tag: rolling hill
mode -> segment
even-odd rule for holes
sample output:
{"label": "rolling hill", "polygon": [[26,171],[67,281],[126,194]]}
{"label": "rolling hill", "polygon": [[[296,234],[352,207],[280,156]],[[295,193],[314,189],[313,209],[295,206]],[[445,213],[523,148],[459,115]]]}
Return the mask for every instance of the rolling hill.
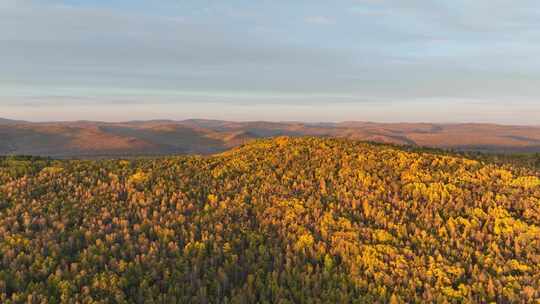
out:
{"label": "rolling hill", "polygon": [[26,123],[25,121],[17,120],[12,120],[8,119],[0,118],[0,124],[11,124]]}
{"label": "rolling hill", "polygon": [[258,140],[220,154],[207,157],[187,156],[122,160],[57,160],[22,157],[0,158],[0,302],[8,303],[303,303],[537,303],[540,297],[540,172],[529,168],[490,164],[457,156],[410,151],[394,146],[364,143],[345,139],[299,138],[278,137],[272,140]]}
{"label": "rolling hill", "polygon": [[83,157],[184,154],[210,154],[220,152],[255,139],[279,136],[306,136],[339,137],[378,142],[431,147],[469,151],[496,152],[540,152],[540,127],[524,126],[508,126],[484,124],[451,124],[399,123],[393,124],[358,122],[326,123],[270,122],[235,122],[208,120],[160,121],[137,121],[118,123],[90,122],[86,121],[78,122],[34,123],[4,120],[0,125],[0,154],[7,155],[18,154],[60,157]]}

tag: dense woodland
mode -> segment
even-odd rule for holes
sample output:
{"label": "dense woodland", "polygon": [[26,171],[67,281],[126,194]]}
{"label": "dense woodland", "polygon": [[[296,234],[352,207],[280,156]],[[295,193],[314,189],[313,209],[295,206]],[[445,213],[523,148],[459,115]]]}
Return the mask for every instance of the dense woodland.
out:
{"label": "dense woodland", "polygon": [[426,303],[540,303],[540,176],[533,157],[523,161],[461,156],[337,139],[282,138],[257,141],[225,153],[209,157],[194,156],[128,160],[62,161],[34,158],[4,158],[0,160],[0,303]]}

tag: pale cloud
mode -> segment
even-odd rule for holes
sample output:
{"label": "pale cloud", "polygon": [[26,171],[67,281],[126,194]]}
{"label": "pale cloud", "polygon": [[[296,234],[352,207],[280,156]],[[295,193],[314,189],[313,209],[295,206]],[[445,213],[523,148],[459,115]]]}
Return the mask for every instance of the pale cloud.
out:
{"label": "pale cloud", "polygon": [[336,22],[331,18],[323,16],[310,16],[303,19],[308,23],[322,25],[328,25],[333,24]]}

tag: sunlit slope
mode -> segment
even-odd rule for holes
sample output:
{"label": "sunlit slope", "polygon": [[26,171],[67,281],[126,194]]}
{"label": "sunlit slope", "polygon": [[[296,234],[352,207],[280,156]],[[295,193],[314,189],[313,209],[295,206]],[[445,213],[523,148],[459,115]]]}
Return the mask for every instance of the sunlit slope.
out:
{"label": "sunlit slope", "polygon": [[254,142],[217,156],[167,158],[124,161],[84,161],[4,160],[0,169],[0,303],[25,302],[30,297],[36,301],[66,302],[171,303],[288,303],[513,302],[529,303],[540,298],[540,182],[537,171],[491,165],[456,157],[409,152],[383,145],[373,145],[342,139],[298,138],[279,138]]}

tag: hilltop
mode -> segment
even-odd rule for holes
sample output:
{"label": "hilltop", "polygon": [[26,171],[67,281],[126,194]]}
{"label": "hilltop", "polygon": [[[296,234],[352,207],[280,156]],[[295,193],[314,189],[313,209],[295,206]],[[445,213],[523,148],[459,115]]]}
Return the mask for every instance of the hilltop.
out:
{"label": "hilltop", "polygon": [[170,303],[393,303],[432,302],[449,303],[513,302],[530,303],[540,298],[540,180],[538,170],[502,164],[497,165],[453,155],[410,151],[387,145],[376,145],[343,139],[299,138],[280,137],[272,140],[257,140],[223,153],[207,157],[191,156],[123,160],[67,161],[33,158],[4,158],[0,163],[0,301],[5,304],[26,301],[93,301],[125,303],[161,302]]}
{"label": "hilltop", "polygon": [[202,154],[206,155],[222,152],[250,141],[258,139],[279,136],[305,136],[338,137],[376,142],[439,148],[466,151],[474,151],[504,153],[527,153],[540,152],[540,127],[526,126],[508,126],[484,124],[452,124],[398,123],[392,124],[360,122],[325,123],[277,122],[234,122],[214,120],[193,120],[180,121],[161,120],[114,123],[82,121],[70,122],[35,123],[5,120],[0,122],[0,155],[30,155],[49,156],[63,158],[187,154]]}

